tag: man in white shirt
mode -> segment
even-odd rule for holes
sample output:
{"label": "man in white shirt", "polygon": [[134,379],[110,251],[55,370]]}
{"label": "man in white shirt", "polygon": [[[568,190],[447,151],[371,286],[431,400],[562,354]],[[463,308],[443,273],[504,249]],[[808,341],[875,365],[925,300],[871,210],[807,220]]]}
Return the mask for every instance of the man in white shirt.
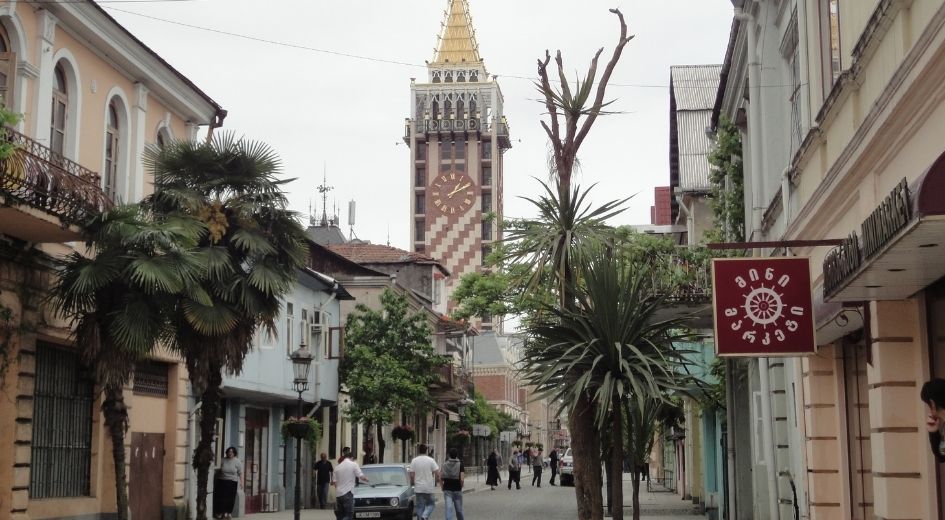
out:
{"label": "man in white shirt", "polygon": [[363,473],[358,465],[352,458],[348,457],[345,460],[338,464],[333,473],[333,480],[336,490],[336,502],[335,515],[338,520],[353,520],[353,515],[354,502],[353,491],[358,480],[367,483],[368,479]]}
{"label": "man in white shirt", "polygon": [[439,467],[435,461],[427,455],[427,447],[424,443],[417,446],[418,455],[411,461],[409,471],[410,479],[416,493],[416,511],[420,520],[429,520],[432,516],[435,505],[434,493],[439,482]]}

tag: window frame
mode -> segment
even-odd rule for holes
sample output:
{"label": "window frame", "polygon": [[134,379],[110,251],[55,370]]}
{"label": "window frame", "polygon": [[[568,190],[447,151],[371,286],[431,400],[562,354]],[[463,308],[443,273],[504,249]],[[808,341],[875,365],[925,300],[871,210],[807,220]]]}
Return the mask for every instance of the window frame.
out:
{"label": "window frame", "polygon": [[[55,64],[53,75],[53,86],[51,102],[52,106],[51,113],[49,147],[53,152],[61,158],[65,156],[65,150],[66,144],[69,113],[69,87],[65,69],[60,61]],[[57,134],[59,135],[58,146],[55,138]],[[62,89],[57,87],[61,83]]]}
{"label": "window frame", "polygon": [[105,167],[102,174],[103,188],[106,195],[113,199],[119,195],[118,190],[118,167],[121,160],[121,119],[114,99],[110,99],[106,112],[105,153]]}

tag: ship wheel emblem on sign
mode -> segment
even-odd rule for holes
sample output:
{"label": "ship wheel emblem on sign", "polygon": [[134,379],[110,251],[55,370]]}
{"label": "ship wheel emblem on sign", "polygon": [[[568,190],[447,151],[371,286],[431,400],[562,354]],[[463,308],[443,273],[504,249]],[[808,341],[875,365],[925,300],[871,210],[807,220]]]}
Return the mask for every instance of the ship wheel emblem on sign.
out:
{"label": "ship wheel emblem on sign", "polygon": [[713,260],[713,301],[714,305],[716,346],[719,355],[740,356],[770,356],[801,355],[813,353],[815,348],[809,265],[808,258],[761,258],[719,259]]}

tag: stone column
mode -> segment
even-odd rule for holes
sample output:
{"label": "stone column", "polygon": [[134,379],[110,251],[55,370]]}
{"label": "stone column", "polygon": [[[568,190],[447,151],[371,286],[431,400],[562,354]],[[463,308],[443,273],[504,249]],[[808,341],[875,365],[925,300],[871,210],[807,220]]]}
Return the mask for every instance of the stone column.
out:
{"label": "stone column", "polygon": [[807,398],[804,406],[807,429],[806,445],[808,466],[808,493],[811,519],[820,520],[842,520],[849,517],[849,509],[843,505],[848,501],[844,496],[848,481],[841,470],[844,458],[842,451],[843,444],[840,439],[842,410],[836,404],[841,401],[838,380],[840,369],[839,348],[835,345],[821,346],[818,353],[802,360],[804,394]]}

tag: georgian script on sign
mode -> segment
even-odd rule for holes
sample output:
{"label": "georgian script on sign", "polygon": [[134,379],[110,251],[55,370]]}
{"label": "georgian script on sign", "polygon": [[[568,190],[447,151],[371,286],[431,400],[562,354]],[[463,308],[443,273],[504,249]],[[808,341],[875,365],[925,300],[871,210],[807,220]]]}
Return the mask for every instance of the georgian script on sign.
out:
{"label": "georgian script on sign", "polygon": [[808,258],[744,258],[740,259],[717,259],[713,261],[713,294],[717,354],[724,356],[770,356],[801,355],[813,353],[815,348],[809,262]]}

